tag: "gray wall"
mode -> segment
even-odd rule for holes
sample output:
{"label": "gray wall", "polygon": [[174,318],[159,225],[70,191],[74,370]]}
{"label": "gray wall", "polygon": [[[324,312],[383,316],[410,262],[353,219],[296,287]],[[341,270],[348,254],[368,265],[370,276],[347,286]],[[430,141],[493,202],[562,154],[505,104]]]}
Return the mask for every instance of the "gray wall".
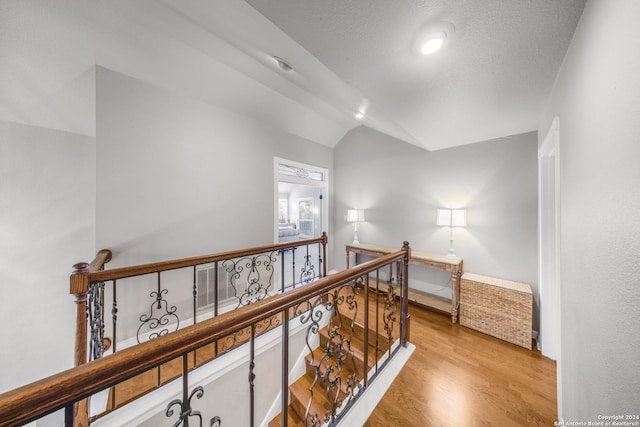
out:
{"label": "gray wall", "polygon": [[[535,132],[433,152],[426,151],[361,126],[347,134],[335,149],[334,156],[334,230],[334,268],[344,268],[344,245],[353,239],[353,226],[345,221],[346,209],[353,207],[365,209],[366,222],[359,224],[359,242],[400,248],[403,240],[408,240],[415,251],[446,255],[449,244],[448,228],[436,226],[436,209],[443,207],[466,208],[468,227],[454,229],[454,247],[458,256],[464,260],[464,271],[528,283],[537,295],[537,137]],[[440,273],[417,267],[411,269],[412,285],[446,296],[448,278]],[[537,303],[534,312],[534,329],[538,329]]]}
{"label": "gray wall", "polygon": [[[97,247],[111,249],[115,256],[108,268],[187,257],[272,244],[275,226],[274,205],[277,195],[274,179],[274,156],[328,168],[332,167],[332,150],[325,146],[300,139],[224,109],[187,97],[98,66],[97,79]],[[118,290],[118,341],[135,336],[140,316],[154,300],[148,296],[155,286],[155,278],[145,277],[122,283]],[[192,271],[178,270],[162,275],[162,287],[168,290],[167,299],[183,319],[192,316]]]}
{"label": "gray wall", "polygon": [[277,194],[274,187],[273,160],[276,156],[331,169],[333,160],[330,148],[291,135],[262,125],[248,118],[99,67],[97,77],[97,246],[112,249],[116,255],[113,265],[123,265],[191,256],[273,243],[275,225],[274,204]]}
{"label": "gray wall", "polygon": [[640,14],[640,3],[632,0],[588,2],[562,66],[539,128],[543,138],[554,116],[560,116],[561,260],[561,386],[562,390],[560,414],[566,421],[598,420],[598,415],[637,414],[640,407],[640,333],[640,200],[640,79],[640,27],[636,24]]}
{"label": "gray wall", "polygon": [[95,137],[88,136],[4,121],[0,121],[0,325],[0,393],[71,367],[73,363],[75,326],[75,306],[69,292],[69,275],[73,264],[92,255],[95,245]]}
{"label": "gray wall", "polygon": [[[96,66],[95,83],[85,95],[96,105],[96,137],[4,121],[0,121],[0,317],[4,327],[0,329],[0,341],[8,348],[20,351],[3,351],[0,367],[0,393],[72,366],[75,323],[75,306],[69,292],[69,276],[73,263],[91,260],[98,248],[113,249],[114,257],[110,267],[189,256],[272,243],[274,234],[274,199],[273,157],[277,156],[332,169],[332,149],[262,125],[251,119]],[[127,316],[123,306],[122,319]]]}

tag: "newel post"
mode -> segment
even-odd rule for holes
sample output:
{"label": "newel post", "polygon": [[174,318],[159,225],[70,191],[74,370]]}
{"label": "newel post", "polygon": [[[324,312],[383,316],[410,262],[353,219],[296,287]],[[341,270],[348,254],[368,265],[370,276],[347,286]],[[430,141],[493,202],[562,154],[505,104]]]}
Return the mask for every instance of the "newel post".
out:
{"label": "newel post", "polygon": [[407,347],[410,334],[410,317],[408,311],[408,290],[409,276],[408,272],[409,268],[409,263],[411,255],[411,250],[408,241],[404,241],[402,249],[405,253],[403,260],[402,282],[401,295],[402,296],[401,303],[401,343],[403,347]]}
{"label": "newel post", "polygon": [[[76,326],[74,354],[75,367],[87,363],[87,296],[89,289],[89,278],[90,274],[89,263],[78,263],[73,266],[73,271],[70,277],[70,293],[75,296],[76,310]],[[88,401],[85,399],[76,403],[75,407],[74,426],[79,427],[83,427],[88,426]]]}
{"label": "newel post", "polygon": [[88,262],[77,263],[73,267],[73,271],[70,277],[70,293],[75,296],[76,310],[76,324],[75,347],[75,367],[87,362],[87,296],[89,289],[89,279],[90,271]]}

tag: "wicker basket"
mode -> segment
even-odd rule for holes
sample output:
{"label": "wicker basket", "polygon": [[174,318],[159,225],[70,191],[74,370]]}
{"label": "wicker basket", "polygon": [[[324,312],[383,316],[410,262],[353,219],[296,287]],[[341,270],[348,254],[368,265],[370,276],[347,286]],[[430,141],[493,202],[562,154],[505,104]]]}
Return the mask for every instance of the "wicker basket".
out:
{"label": "wicker basket", "polygon": [[529,285],[505,280],[492,278],[469,273],[462,275],[460,294],[460,324],[465,326],[529,349],[532,345],[532,293]]}

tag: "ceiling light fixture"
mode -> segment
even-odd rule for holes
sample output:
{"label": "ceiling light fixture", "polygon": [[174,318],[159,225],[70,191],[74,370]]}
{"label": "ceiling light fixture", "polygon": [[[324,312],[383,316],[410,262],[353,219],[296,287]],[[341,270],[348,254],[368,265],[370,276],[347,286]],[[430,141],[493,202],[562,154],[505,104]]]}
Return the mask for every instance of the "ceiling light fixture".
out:
{"label": "ceiling light fixture", "polygon": [[440,50],[444,46],[445,42],[449,44],[449,40],[455,32],[455,27],[452,23],[444,21],[439,21],[426,24],[419,29],[414,39],[413,52],[419,55],[430,55]]}
{"label": "ceiling light fixture", "polygon": [[426,37],[422,43],[420,50],[422,54],[429,55],[434,53],[438,51],[442,46],[446,38],[446,32],[436,32]]}
{"label": "ceiling light fixture", "polygon": [[273,56],[274,59],[279,66],[283,71],[288,72],[293,70],[293,68],[288,62],[281,58],[277,56]]}
{"label": "ceiling light fixture", "polygon": [[359,113],[355,114],[355,118],[359,120],[363,119],[364,118],[364,114],[361,112],[357,112]]}

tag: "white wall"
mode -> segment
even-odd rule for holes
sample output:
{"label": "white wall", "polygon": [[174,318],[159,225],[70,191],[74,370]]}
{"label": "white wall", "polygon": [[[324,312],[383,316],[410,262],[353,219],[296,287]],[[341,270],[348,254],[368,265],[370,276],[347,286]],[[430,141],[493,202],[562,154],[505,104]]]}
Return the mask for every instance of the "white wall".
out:
{"label": "white wall", "polygon": [[640,156],[640,48],[640,3],[633,0],[588,1],[558,76],[539,128],[543,137],[556,114],[560,117],[561,275],[562,406],[558,413],[566,420],[597,420],[598,415],[637,414],[640,407],[640,336],[638,332],[640,321],[640,170],[637,163]]}
{"label": "white wall", "polygon": [[[1,328],[0,392],[73,366],[74,305],[68,289],[72,264],[93,259],[97,247],[114,249],[113,266],[199,254],[271,243],[273,238],[273,156],[280,156],[332,169],[331,149],[270,127],[224,109],[97,67],[81,73],[51,94],[38,94],[42,100],[22,109],[22,104],[5,106],[27,124],[1,121],[0,164],[1,241],[0,252],[0,320],[11,328]],[[35,47],[43,39],[41,34],[15,32],[29,38]],[[78,129],[73,133],[38,127],[32,124]],[[50,60],[61,68],[67,66],[65,55]],[[11,52],[42,54],[12,47]],[[35,66],[28,57],[23,64],[8,64]],[[43,82],[32,81],[34,91]],[[22,21],[8,19],[13,26]],[[82,119],[73,113],[82,110]],[[18,115],[23,110],[34,114]]]}
{"label": "white wall", "polygon": [[71,133],[4,121],[0,121],[0,325],[0,393],[68,368],[72,366],[75,329],[75,305],[69,291],[69,276],[73,264],[93,255],[95,244],[95,138]]}
{"label": "white wall", "polygon": [[[428,152],[366,128],[362,127],[349,132],[335,149],[334,156],[335,201],[334,220],[335,227],[333,268],[342,268],[344,264],[344,245],[353,240],[353,226],[345,221],[346,209],[353,207],[365,209],[366,222],[359,224],[358,232],[360,242],[400,248],[404,240],[408,240],[415,251],[446,255],[449,244],[448,228],[436,226],[436,209],[443,207],[462,207],[467,209],[468,227],[454,229],[454,249],[464,261],[464,271],[529,283],[537,297],[537,138],[535,132],[438,151]],[[450,295],[447,273],[417,267],[410,270],[412,285],[445,296]],[[534,310],[534,327],[537,331],[537,306]]]}
{"label": "white wall", "polygon": [[[333,160],[330,148],[279,131],[237,114],[103,68],[98,66],[97,82],[97,247],[112,249],[114,257],[108,268],[200,255],[271,244],[275,229],[273,157],[278,156],[331,169]],[[148,293],[155,287],[152,279],[142,291],[120,286],[118,292],[118,340],[131,337],[140,323],[138,317],[153,302]],[[179,314],[191,314],[191,271],[175,271],[163,275],[162,286],[169,289],[168,301],[177,305]]]}
{"label": "white wall", "polygon": [[[0,6],[0,50],[2,54],[0,75],[0,325],[0,393],[71,367],[74,359],[75,305],[69,291],[69,275],[75,262],[91,259],[95,253],[95,149],[95,70],[91,62],[79,63],[69,60],[64,51],[80,52],[67,36],[68,27],[48,13],[42,13],[41,4],[34,2],[3,2]],[[39,425],[60,425],[60,412],[40,421]]]}
{"label": "white wall", "polygon": [[271,242],[275,225],[274,213],[273,156],[279,156],[328,168],[332,166],[332,149],[268,127],[236,114],[99,67],[97,76],[98,176],[97,189],[98,217],[97,238],[98,246],[111,248],[115,254],[114,265],[119,265],[175,258],[267,244]]}

